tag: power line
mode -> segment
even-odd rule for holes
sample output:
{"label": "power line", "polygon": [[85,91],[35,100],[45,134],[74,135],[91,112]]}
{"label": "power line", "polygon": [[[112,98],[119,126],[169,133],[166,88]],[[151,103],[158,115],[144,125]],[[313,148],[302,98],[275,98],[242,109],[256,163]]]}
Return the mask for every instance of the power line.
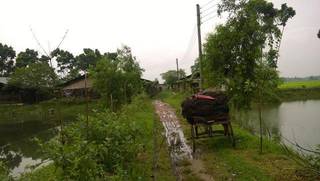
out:
{"label": "power line", "polygon": [[188,45],[182,59],[180,60],[184,61],[188,58],[187,57],[190,53],[190,52],[193,48],[194,47],[196,38],[195,39],[196,35],[196,25],[194,25],[192,33],[189,40]]}
{"label": "power line", "polygon": [[212,16],[208,18],[204,19],[206,20],[201,21],[201,25],[202,24],[218,16],[219,15],[216,15]]}
{"label": "power line", "polygon": [[204,18],[208,16],[214,14],[212,13],[216,13],[215,9],[214,11],[211,11],[200,17],[203,18]]}
{"label": "power line", "polygon": [[201,14],[209,10],[211,10],[211,9],[216,7],[218,5],[216,4],[215,4],[211,6],[202,10],[201,10],[200,14]]}
{"label": "power line", "polygon": [[[214,3],[214,0],[210,0],[212,1],[209,1],[206,3],[200,6],[201,7],[204,7],[212,3],[213,1]],[[200,9],[201,9],[202,8],[200,8]]]}

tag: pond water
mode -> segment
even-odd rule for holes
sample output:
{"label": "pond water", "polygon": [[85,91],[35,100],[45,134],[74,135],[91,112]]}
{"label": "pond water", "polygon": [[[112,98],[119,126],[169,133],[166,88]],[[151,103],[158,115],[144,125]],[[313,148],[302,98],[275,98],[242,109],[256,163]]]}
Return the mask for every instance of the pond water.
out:
{"label": "pond water", "polygon": [[[316,146],[320,144],[320,100],[309,100],[305,101],[284,102],[276,105],[269,105],[264,107],[262,112],[262,116],[263,122],[265,128],[265,134],[272,136],[278,136],[282,142],[294,149],[306,153],[298,147],[294,145],[297,144],[304,148],[315,150]],[[237,116],[239,124],[255,133],[259,133],[259,128],[258,113],[256,109],[255,109],[246,113],[239,113]]]}
{"label": "pond water", "polygon": [[37,121],[32,122],[28,121],[29,122],[14,124],[4,124],[0,125],[0,159],[6,163],[8,167],[11,171],[11,175],[15,177],[19,176],[22,173],[29,170],[28,166],[35,166],[42,163],[42,153],[40,148],[34,139],[35,137],[42,141],[47,141],[52,138],[58,133],[58,129],[51,124],[42,124]]}

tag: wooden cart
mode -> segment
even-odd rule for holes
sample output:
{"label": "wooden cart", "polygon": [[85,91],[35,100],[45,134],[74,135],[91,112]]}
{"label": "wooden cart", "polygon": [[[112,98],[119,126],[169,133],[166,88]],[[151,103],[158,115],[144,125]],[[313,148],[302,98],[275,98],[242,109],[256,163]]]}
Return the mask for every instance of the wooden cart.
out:
{"label": "wooden cart", "polygon": [[[228,136],[231,141],[233,147],[235,147],[235,141],[232,127],[229,116],[228,114],[222,114],[217,116],[207,117],[195,116],[190,119],[193,119],[189,121],[191,124],[191,135],[193,147],[193,152],[195,152],[196,148],[196,139],[212,137],[217,135],[221,136]],[[222,125],[224,129],[225,130],[213,130],[213,125]],[[205,128],[204,132],[200,133],[199,132],[199,126],[203,126]]]}

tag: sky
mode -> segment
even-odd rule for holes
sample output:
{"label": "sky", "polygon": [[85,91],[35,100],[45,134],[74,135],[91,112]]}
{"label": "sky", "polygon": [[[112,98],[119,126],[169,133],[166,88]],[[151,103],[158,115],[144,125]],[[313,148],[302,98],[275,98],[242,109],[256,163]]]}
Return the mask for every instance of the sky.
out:
{"label": "sky", "polygon": [[[44,54],[34,39],[30,30],[31,27],[41,44],[47,52],[56,48],[67,29],[68,33],[60,48],[71,52],[76,55],[82,52],[83,48],[98,49],[102,52],[114,52],[123,45],[129,45],[144,71],[143,77],[152,80],[156,78],[160,79],[160,74],[169,70],[176,69],[176,57],[179,61],[179,67],[184,69],[190,74],[190,68],[198,54],[197,50],[196,21],[196,4],[199,3],[203,11],[207,8],[211,8],[202,15],[215,10],[212,6],[219,1],[199,0],[137,0],[133,1],[127,0],[68,0],[0,0],[1,7],[0,16],[0,42],[11,46],[18,52],[30,48],[38,50],[40,54]],[[294,8],[297,14],[286,26],[280,50],[279,69],[281,76],[300,77],[312,75],[320,75],[320,40],[316,35],[320,28],[320,21],[319,0],[271,0],[278,8],[283,2]],[[224,22],[225,18],[214,17],[202,24],[202,35],[204,43],[207,34],[213,31],[216,25]],[[202,19],[212,18],[213,14]]]}

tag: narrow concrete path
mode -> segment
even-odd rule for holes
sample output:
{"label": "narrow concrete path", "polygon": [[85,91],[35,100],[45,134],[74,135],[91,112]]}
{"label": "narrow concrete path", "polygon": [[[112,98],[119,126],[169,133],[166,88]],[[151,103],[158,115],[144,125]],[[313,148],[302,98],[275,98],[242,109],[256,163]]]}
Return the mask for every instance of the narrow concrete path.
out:
{"label": "narrow concrete path", "polygon": [[165,134],[167,141],[167,143],[170,149],[170,153],[173,169],[177,177],[177,180],[184,180],[181,172],[181,168],[179,168],[179,162],[186,160],[190,163],[189,167],[194,175],[198,177],[200,180],[209,181],[213,180],[212,176],[206,174],[202,161],[198,159],[194,159],[192,154],[192,150],[189,145],[188,145],[184,136],[183,131],[180,125],[179,120],[174,109],[169,105],[158,100],[154,101],[155,109],[165,130]]}

